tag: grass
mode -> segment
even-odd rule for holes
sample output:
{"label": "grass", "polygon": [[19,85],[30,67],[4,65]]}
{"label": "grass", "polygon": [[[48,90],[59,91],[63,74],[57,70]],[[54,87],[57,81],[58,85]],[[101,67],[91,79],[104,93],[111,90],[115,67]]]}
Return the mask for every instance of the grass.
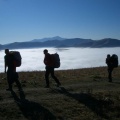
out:
{"label": "grass", "polygon": [[120,114],[119,116],[120,110],[120,67],[114,69],[113,74],[113,82],[109,84],[108,80],[107,76],[108,76],[106,67],[97,67],[95,68],[74,69],[70,70],[61,70],[55,71],[55,75],[58,77],[62,85],[60,88],[56,87],[54,80],[53,81],[50,77],[50,88],[44,88],[45,84],[44,75],[44,71],[23,72],[19,72],[19,78],[21,82],[23,88],[23,92],[18,92],[16,84],[15,83],[13,87],[14,91],[12,92],[8,92],[5,90],[7,86],[7,82],[6,79],[1,79],[7,76],[3,73],[0,74],[1,81],[0,82],[0,89],[1,87],[0,94],[0,120],[89,120],[119,120],[120,118]]}

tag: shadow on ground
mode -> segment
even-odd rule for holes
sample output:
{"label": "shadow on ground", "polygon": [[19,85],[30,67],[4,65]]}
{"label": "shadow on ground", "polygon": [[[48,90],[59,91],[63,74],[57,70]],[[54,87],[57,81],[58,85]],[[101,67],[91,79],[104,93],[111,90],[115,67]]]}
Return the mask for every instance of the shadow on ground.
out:
{"label": "shadow on ground", "polygon": [[39,104],[35,102],[30,101],[26,99],[25,98],[24,92],[22,91],[18,94],[20,94],[20,99],[14,91],[11,91],[11,93],[14,98],[14,99],[19,107],[23,115],[29,120],[56,120],[56,118],[50,111]]}
{"label": "shadow on ground", "polygon": [[67,92],[69,91],[64,88],[64,87],[60,87],[60,89],[54,89],[58,91],[56,92],[58,92],[74,99],[78,101],[86,106],[99,116],[104,119],[109,119],[109,115],[108,117],[106,113],[109,111],[110,111],[110,105],[114,103],[110,100],[107,100],[97,99],[94,97],[89,93],[73,93]]}

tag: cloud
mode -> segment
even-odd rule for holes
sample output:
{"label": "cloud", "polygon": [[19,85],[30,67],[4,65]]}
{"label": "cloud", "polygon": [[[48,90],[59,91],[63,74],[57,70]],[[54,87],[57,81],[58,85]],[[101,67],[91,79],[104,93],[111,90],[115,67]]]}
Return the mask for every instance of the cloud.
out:
{"label": "cloud", "polygon": [[[118,55],[120,54],[120,48],[71,48],[61,49],[51,48],[47,48],[48,49],[49,53],[51,53],[51,54],[56,52],[60,55],[61,63],[61,67],[55,70],[72,69],[82,68],[93,67],[106,66],[105,60],[108,53],[110,54],[114,54],[114,53]],[[45,70],[45,66],[43,62],[44,57],[43,50],[46,49],[46,48],[37,48],[33,49],[18,49],[18,51],[20,51],[22,58],[22,63],[21,67],[19,67],[18,66],[17,71],[43,71]],[[0,51],[0,57],[1,55],[0,64],[0,72],[4,72],[4,50]]]}

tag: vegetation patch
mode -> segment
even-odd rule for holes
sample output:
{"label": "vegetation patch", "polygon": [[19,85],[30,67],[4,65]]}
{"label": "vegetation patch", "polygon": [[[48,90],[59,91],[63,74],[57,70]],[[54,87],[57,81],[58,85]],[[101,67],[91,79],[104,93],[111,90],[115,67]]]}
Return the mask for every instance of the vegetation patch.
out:
{"label": "vegetation patch", "polygon": [[19,78],[24,91],[20,92],[17,89],[17,87],[14,82],[13,88],[14,92],[10,92],[6,91],[7,85],[6,75],[3,73],[0,74],[1,79],[0,84],[0,89],[1,87],[0,94],[0,120],[56,120],[88,120],[86,119],[93,120],[119,120],[120,118],[120,79],[119,81],[120,75],[120,67],[114,69],[113,74],[113,82],[111,83],[108,82],[108,78],[107,69],[106,67],[98,67],[94,68],[77,69],[67,70],[61,70],[55,71],[56,76],[58,77],[61,83],[61,87],[57,87],[55,82],[54,80],[50,78],[50,88],[44,88],[45,84],[44,73],[43,71],[21,72],[19,72]]}

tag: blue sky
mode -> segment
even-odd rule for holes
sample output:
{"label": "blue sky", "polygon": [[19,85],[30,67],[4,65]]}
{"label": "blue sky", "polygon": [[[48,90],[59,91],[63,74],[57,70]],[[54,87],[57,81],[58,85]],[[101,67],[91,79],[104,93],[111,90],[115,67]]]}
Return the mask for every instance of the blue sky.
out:
{"label": "blue sky", "polygon": [[35,39],[39,39],[49,37],[59,36],[65,38],[81,38],[97,40],[105,38],[112,38],[119,39],[120,41],[120,0],[0,0],[0,44],[4,44],[14,42],[18,42],[27,41]]}

